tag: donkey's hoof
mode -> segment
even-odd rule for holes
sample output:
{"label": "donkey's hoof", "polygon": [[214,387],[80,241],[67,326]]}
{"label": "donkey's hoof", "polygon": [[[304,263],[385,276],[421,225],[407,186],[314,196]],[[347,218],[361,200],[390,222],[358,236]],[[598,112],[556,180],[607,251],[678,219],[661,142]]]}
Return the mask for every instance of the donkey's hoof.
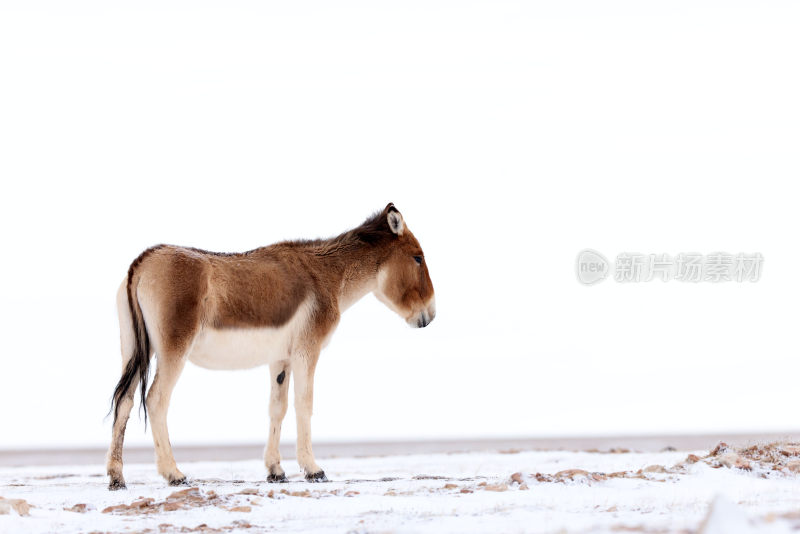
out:
{"label": "donkey's hoof", "polygon": [[285,473],[278,474],[274,474],[270,473],[267,477],[267,482],[270,483],[287,483],[288,481],[286,476]]}
{"label": "donkey's hoof", "polygon": [[320,471],[315,473],[307,474],[305,476],[306,481],[314,483],[321,482],[328,482],[328,479],[325,474],[321,469]]}
{"label": "donkey's hoof", "polygon": [[114,479],[116,480],[111,480],[108,487],[109,491],[115,491],[120,490],[127,489],[126,485],[124,481],[125,480],[118,480]]}
{"label": "donkey's hoof", "polygon": [[188,486],[189,484],[186,477],[184,477],[175,479],[169,481],[169,485],[172,486]]}

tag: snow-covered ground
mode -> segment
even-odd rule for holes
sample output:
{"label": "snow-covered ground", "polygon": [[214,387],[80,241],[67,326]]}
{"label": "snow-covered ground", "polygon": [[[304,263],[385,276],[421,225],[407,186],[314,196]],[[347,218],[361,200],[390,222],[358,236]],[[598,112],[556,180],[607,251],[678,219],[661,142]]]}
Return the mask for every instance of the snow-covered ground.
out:
{"label": "snow-covered ground", "polygon": [[0,468],[0,532],[154,532],[514,532],[559,533],[594,532],[700,532],[704,534],[737,534],[741,532],[787,533],[800,527],[800,447],[789,444],[774,444],[746,449],[719,447],[712,451],[641,453],[623,451],[605,452],[518,451],[320,459],[332,482],[311,485],[302,480],[293,461],[283,461],[291,482],[284,484],[267,484],[261,461],[183,463],[182,470],[192,479],[189,488],[168,488],[150,464],[125,465],[128,490],[109,493],[102,466]]}

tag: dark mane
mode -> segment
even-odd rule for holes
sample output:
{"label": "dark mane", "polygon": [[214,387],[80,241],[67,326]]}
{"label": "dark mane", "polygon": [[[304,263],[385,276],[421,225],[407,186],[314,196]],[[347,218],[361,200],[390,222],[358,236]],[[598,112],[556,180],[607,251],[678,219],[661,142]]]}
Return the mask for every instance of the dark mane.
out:
{"label": "dark mane", "polygon": [[[382,210],[371,215],[360,225],[335,237],[327,239],[295,240],[282,243],[289,246],[302,247],[311,250],[315,255],[322,256],[330,255],[360,244],[376,245],[396,237],[389,227],[386,215],[386,210]],[[393,205],[388,209],[395,209]]]}
{"label": "dark mane", "polygon": [[[211,251],[194,247],[176,247],[203,255],[222,257],[239,257],[258,256],[263,253],[267,253],[274,246],[282,247],[303,248],[318,256],[325,256],[346,250],[351,247],[361,244],[376,245],[392,239],[397,236],[391,231],[387,218],[388,212],[397,210],[391,202],[384,210],[377,211],[371,215],[359,226],[331,238],[304,239],[288,240],[242,252],[221,252]],[[150,248],[147,252],[170,245],[161,244]]]}
{"label": "dark mane", "polygon": [[336,239],[352,237],[362,242],[370,244],[375,244],[384,240],[392,238],[395,234],[391,230],[386,215],[383,211],[378,211],[366,219],[361,225],[350,231],[340,235]]}

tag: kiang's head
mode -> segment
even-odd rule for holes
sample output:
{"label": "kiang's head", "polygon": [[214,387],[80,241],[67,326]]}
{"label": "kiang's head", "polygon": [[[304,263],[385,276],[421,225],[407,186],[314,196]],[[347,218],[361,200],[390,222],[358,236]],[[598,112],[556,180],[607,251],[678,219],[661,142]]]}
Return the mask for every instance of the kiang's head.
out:
{"label": "kiang's head", "polygon": [[403,216],[391,202],[380,214],[376,222],[387,225],[391,236],[386,245],[386,253],[379,266],[375,294],[377,298],[403,318],[412,327],[421,328],[427,326],[435,317],[435,304],[434,291],[423,251],[418,241],[405,224]]}

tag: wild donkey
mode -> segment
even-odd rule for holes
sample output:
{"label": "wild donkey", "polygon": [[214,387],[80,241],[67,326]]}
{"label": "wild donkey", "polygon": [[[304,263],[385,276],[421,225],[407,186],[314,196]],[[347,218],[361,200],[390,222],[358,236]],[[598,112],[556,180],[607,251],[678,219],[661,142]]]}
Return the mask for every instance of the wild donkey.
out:
{"label": "wild donkey", "polygon": [[[218,253],[161,244],[144,251],[131,265],[117,295],[123,370],[113,396],[114,424],[107,462],[111,490],[126,488],[122,472],[122,452],[125,428],[134,400],[135,391],[139,385],[146,418],[149,408],[158,471],[172,486],[187,483],[174,461],[166,421],[171,392],[187,360],[210,369],[240,369],[269,364],[271,377],[270,430],[264,457],[270,483],[287,480],[280,463],[279,444],[281,424],[287,410],[289,374],[294,373],[297,426],[297,458],[308,482],[328,480],[313,457],[310,434],[314,372],[321,350],[331,338],[342,312],[370,291],[414,327],[426,327],[435,317],[434,292],[421,247],[406,225],[400,212],[391,204],[356,228],[331,239],[284,242],[242,253]],[[154,352],[159,362],[151,388],[145,397],[150,360]]]}

